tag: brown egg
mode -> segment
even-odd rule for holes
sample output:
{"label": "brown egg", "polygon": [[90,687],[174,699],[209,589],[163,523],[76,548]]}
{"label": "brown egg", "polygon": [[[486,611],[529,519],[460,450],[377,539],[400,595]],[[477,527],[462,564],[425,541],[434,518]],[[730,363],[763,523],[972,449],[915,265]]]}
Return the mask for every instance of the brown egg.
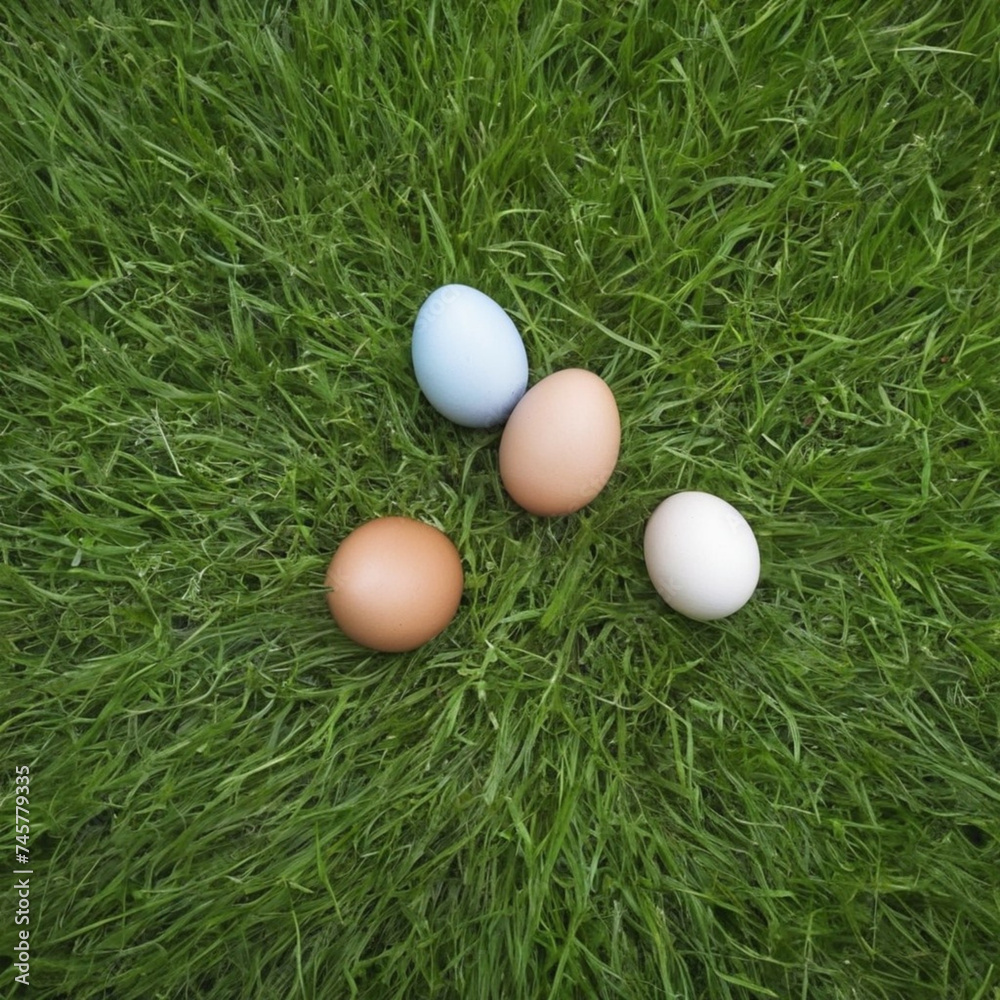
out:
{"label": "brown egg", "polygon": [[399,652],[414,649],[439,634],[453,620],[463,592],[463,573],[459,553],[446,535],[430,524],[403,517],[385,517],[362,524],[345,538],[333,556],[326,575],[327,599],[331,614],[345,634],[359,644],[384,652]]}
{"label": "brown egg", "polygon": [[581,508],[594,499],[607,483],[616,465],[620,446],[620,419],[613,392],[599,376],[581,369],[568,369],[553,373],[536,384],[522,397],[509,417],[502,436],[499,453],[500,473],[505,488],[514,500],[531,513],[547,516],[568,514]]}

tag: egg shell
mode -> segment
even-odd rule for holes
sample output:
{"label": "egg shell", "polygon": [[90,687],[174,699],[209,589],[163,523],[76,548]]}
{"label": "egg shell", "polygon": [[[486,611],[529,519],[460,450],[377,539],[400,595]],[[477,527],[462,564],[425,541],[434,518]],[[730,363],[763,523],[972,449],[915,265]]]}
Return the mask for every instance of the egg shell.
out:
{"label": "egg shell", "polygon": [[759,547],[751,527],[742,515],[727,501],[706,492],[684,491],[666,498],[655,510],[647,523],[644,535],[644,554],[647,571],[656,590],[669,606],[689,618],[704,621],[720,619],[737,611],[749,600],[758,583],[760,571]]}
{"label": "egg shell", "polygon": [[412,650],[438,635],[453,620],[463,592],[463,572],[459,553],[449,538],[433,525],[403,517],[386,517],[367,522],[350,533],[337,548],[326,573],[327,601],[331,614],[346,636],[360,644],[385,653]]}
{"label": "egg shell", "polygon": [[438,412],[462,426],[483,428],[499,425],[505,420],[525,391],[528,378],[528,363],[523,341],[514,323],[500,305],[484,293],[463,284],[449,284],[435,290],[420,307],[414,324],[411,351],[416,378],[425,397]]}
{"label": "egg shell", "polygon": [[616,465],[620,447],[620,418],[614,395],[606,383],[596,374],[580,369],[565,369],[547,376],[528,390],[510,415],[501,439],[499,455],[500,472],[504,487],[512,498],[527,511],[541,516],[556,516],[571,513],[590,503],[606,485]]}

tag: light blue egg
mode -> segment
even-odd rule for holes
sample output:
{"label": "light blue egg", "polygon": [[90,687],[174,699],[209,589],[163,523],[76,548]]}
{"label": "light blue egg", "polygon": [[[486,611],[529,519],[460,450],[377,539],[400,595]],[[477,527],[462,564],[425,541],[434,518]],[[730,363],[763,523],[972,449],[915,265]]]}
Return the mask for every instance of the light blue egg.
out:
{"label": "light blue egg", "polygon": [[527,356],[518,330],[506,312],[490,297],[470,286],[450,283],[435,290],[425,301],[418,312],[413,329],[412,358],[417,380],[426,398],[436,410],[454,422],[467,427],[490,427],[503,423],[526,390],[528,376]]}

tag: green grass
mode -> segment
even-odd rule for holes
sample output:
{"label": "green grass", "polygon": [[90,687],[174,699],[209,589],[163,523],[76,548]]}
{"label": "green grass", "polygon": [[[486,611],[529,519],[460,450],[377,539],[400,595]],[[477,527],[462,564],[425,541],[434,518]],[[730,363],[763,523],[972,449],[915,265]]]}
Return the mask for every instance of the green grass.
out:
{"label": "green grass", "polygon": [[[459,3],[204,2],[200,8],[138,1],[7,5],[0,34],[0,745],[4,868],[13,868],[13,766],[31,765],[31,989],[16,989],[4,943],[0,994],[52,998],[582,998],[996,1000],[1000,995],[1000,335],[1000,18],[993,0],[906,2]],[[506,307],[524,335],[533,381],[560,367],[586,366],[614,387],[624,424],[621,460],[609,487],[582,513],[547,522],[518,510],[497,476],[497,434],[453,427],[422,400],[409,363],[409,329],[423,297],[449,280],[476,285]],[[339,540],[361,521],[395,512],[433,521],[457,542],[467,575],[460,615],[441,637],[410,655],[372,655],[344,639],[326,613],[322,573]],[[703,625],[672,614],[654,593],[641,560],[643,523],[661,498],[683,487],[716,492],[743,511],[760,540],[763,570],[757,595],[732,619]],[[3,941],[13,940],[14,876],[3,876]]]}

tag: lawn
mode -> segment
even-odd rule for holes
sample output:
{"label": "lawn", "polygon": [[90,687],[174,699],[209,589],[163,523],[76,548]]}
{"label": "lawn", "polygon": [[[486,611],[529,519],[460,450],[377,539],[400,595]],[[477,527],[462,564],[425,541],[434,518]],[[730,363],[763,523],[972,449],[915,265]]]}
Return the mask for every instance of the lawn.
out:
{"label": "lawn", "polygon": [[[4,873],[15,868],[15,767],[30,770],[30,987],[14,982],[18,874],[0,874],[0,995],[53,1000],[224,998],[983,1000],[1000,999],[1000,65],[996,1],[789,0],[329,2],[5,3],[0,33],[0,799]],[[449,281],[474,285],[506,308],[525,340],[532,383],[560,368],[586,367],[613,387],[622,420],[622,454],[608,487],[580,513],[546,520],[521,511],[503,492],[496,458],[500,432],[454,426],[422,398],[409,357],[412,320],[428,293]],[[340,540],[362,522],[391,513],[430,521],[456,542],[466,575],[459,615],[437,639],[409,654],[375,654],[348,641],[326,612],[323,573]],[[688,621],[657,597],[642,562],[643,525],[661,499],[685,488],[718,494],[744,513],[761,546],[761,583],[745,608],[716,623]]]}

